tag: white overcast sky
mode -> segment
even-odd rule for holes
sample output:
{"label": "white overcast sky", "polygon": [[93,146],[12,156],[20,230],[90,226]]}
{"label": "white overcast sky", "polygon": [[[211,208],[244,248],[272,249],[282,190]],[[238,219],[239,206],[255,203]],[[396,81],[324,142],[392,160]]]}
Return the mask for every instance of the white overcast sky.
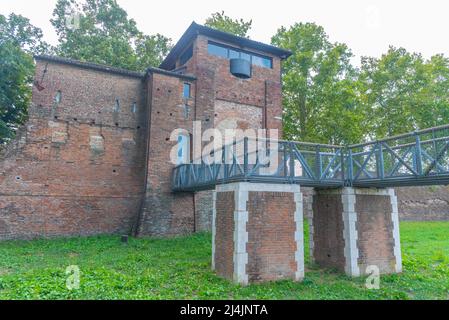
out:
{"label": "white overcast sky", "polygon": [[[434,54],[442,53],[449,57],[449,0],[379,0],[375,1],[371,0],[277,0],[273,1],[259,0],[189,0],[146,0],[118,0],[119,3],[137,23],[139,28],[147,34],[162,33],[176,42],[192,21],[202,23],[213,12],[224,10],[226,14],[234,18],[253,19],[253,27],[249,35],[252,39],[269,43],[271,37],[280,26],[288,26],[296,22],[314,22],[324,27],[331,41],[345,42],[356,56],[379,56],[387,50],[389,45],[401,46],[410,51],[420,52],[427,58]],[[57,0],[0,0],[0,13],[7,14],[13,12],[28,17],[33,24],[43,29],[46,40],[52,44],[56,44],[56,36],[49,21]]]}

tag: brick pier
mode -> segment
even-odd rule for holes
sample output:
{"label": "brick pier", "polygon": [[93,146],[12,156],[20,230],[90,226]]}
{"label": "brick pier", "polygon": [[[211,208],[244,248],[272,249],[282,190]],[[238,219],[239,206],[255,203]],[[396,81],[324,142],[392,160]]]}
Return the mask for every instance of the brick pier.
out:
{"label": "brick pier", "polygon": [[394,273],[402,271],[402,265],[399,234],[399,224],[397,204],[397,199],[393,189],[343,188],[338,189],[316,190],[313,199],[313,218],[311,234],[313,241],[313,259],[320,266],[335,268],[351,276],[358,276],[366,274],[368,266],[375,266],[379,268],[380,273]]}
{"label": "brick pier", "polygon": [[[290,279],[300,282],[304,277],[303,199],[299,185],[280,185],[243,182],[217,186],[213,199],[213,209],[212,230],[213,234],[212,267],[219,276],[244,285],[252,283]],[[334,268],[351,276],[361,276],[371,272],[367,267],[377,266],[380,273],[396,273],[402,271],[397,204],[397,200],[393,189],[339,188],[338,189],[316,190],[313,197],[313,217],[309,224],[312,248],[312,261],[323,267]]]}
{"label": "brick pier", "polygon": [[212,266],[220,276],[244,285],[250,283],[288,279],[299,281],[304,278],[304,253],[302,196],[299,185],[254,184],[250,183],[235,183],[217,186],[214,196],[213,221],[213,243]]}

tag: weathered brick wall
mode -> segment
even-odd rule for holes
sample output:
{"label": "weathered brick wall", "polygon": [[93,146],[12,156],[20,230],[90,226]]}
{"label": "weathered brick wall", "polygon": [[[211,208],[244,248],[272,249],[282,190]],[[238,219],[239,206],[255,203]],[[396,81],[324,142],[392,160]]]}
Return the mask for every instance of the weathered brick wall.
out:
{"label": "weathered brick wall", "polygon": [[[237,78],[230,73],[230,67],[229,60],[208,54],[207,48],[208,38],[200,34],[196,41],[196,46],[194,55],[196,55],[196,62],[197,66],[206,66],[215,73],[215,93],[216,99],[257,106],[264,107],[265,103],[265,85],[266,81],[280,83],[280,59],[273,56],[273,69],[265,68],[253,65],[252,70],[252,77],[249,79],[241,79]],[[262,55],[267,53],[258,52]]]}
{"label": "weathered brick wall", "polygon": [[[207,51],[207,37],[200,35],[194,43],[194,53],[184,73],[193,74],[197,79],[196,83],[191,77],[169,75],[153,71],[145,78],[140,74],[75,62],[71,63],[57,59],[39,58],[35,78],[44,89],[40,91],[33,87],[33,104],[30,109],[30,119],[23,131],[3,154],[3,160],[0,165],[0,238],[7,238],[129,232],[134,225],[144,235],[171,236],[209,229],[212,207],[211,194],[194,198],[193,194],[172,194],[170,188],[171,164],[169,154],[176,142],[169,139],[172,130],[179,128],[191,130],[193,120],[201,120],[203,131],[222,122],[224,127],[253,128],[267,127],[281,129],[280,59],[273,56],[273,69],[253,66],[252,79],[240,80],[229,73],[229,60],[209,55]],[[185,81],[192,82],[192,98],[188,101],[190,112],[187,118],[182,107],[182,88]],[[59,91],[61,102],[54,102]]]}
{"label": "weathered brick wall", "polygon": [[[144,138],[141,133],[143,115],[145,111],[144,90],[141,78],[76,67],[38,59],[36,67],[36,78],[45,89],[38,91],[34,86],[32,104],[29,111],[29,120],[15,141],[5,152],[0,163],[0,239],[87,235],[105,233],[128,233],[136,217],[143,190],[143,151]],[[54,102],[58,90],[61,98],[59,103]],[[120,108],[115,106],[118,98]]]}
{"label": "weathered brick wall", "polygon": [[[209,55],[207,48],[208,38],[200,34],[193,44],[193,56],[186,65],[186,73],[195,75],[197,79],[194,119],[201,121],[203,131],[210,128],[229,129],[246,129],[250,128],[257,129],[265,127],[265,106],[267,115],[266,128],[279,129],[279,138],[282,134],[282,122],[279,118],[282,114],[280,75],[280,59],[273,56],[273,69],[253,66],[252,78],[244,80],[237,78],[230,73],[230,65],[227,59]],[[209,228],[212,215],[212,194],[209,190],[201,193],[195,197],[195,212],[198,230]]]}
{"label": "weathered brick wall", "polygon": [[343,228],[344,228],[342,216],[343,205],[342,204],[341,195],[335,194],[318,194],[313,197],[313,223],[314,261],[323,266],[344,270],[345,265],[344,252],[345,243],[343,236]]}
{"label": "weathered brick wall", "polygon": [[221,100],[217,100],[215,103],[215,127],[219,129],[224,134],[226,129],[239,129],[243,130],[250,129],[262,129],[262,109],[258,107],[230,102]]}
{"label": "weathered brick wall", "polygon": [[[442,221],[449,220],[449,186],[425,186],[423,187],[405,187],[395,188],[398,199],[399,218],[403,221]],[[310,219],[312,216],[313,188],[301,188],[304,196],[304,216]]]}
{"label": "weathered brick wall", "polygon": [[212,209],[213,195],[213,191],[201,191],[195,193],[195,225],[196,223],[195,230],[198,232],[211,231],[212,221]]}
{"label": "weathered brick wall", "polygon": [[234,196],[234,192],[217,192],[216,209],[217,214],[216,217],[215,250],[215,269],[218,275],[230,280],[233,280],[234,268],[233,258],[234,248],[234,213],[235,207]]}
{"label": "weathered brick wall", "polygon": [[294,218],[294,214],[296,206],[293,193],[269,192],[249,192],[248,205],[249,218],[247,226],[248,234],[247,250],[248,254],[247,274],[250,282],[273,281],[281,279],[295,279],[295,274],[297,267],[295,260],[295,253],[297,249],[294,235],[296,230]]}
{"label": "weathered brick wall", "polygon": [[[193,116],[192,112],[187,117],[182,107],[183,102],[182,97],[183,84],[188,80],[177,77],[159,74],[154,74],[149,84],[151,88],[151,103],[150,107],[151,113],[150,122],[148,167],[146,192],[145,201],[142,213],[139,230],[141,235],[162,236],[172,236],[192,233],[194,229],[194,198],[192,193],[181,193],[175,194],[171,192],[171,175],[174,165],[169,158],[173,147],[177,144],[176,137],[174,142],[169,139],[174,129],[184,129],[191,132]],[[192,81],[192,99],[188,102],[191,107],[195,100],[195,84]]]}
{"label": "weathered brick wall", "polygon": [[424,187],[404,187],[395,189],[397,194],[400,219],[403,220],[427,221],[432,220],[449,220],[449,186],[426,186]]}
{"label": "weathered brick wall", "polygon": [[333,267],[352,276],[358,276],[371,272],[366,268],[371,265],[379,268],[380,273],[388,273],[401,272],[402,268],[399,238],[399,227],[397,205],[397,200],[392,189],[341,188],[339,189],[317,190],[313,198],[314,261],[324,267]]}
{"label": "weathered brick wall", "polygon": [[392,213],[391,202],[389,196],[370,195],[357,195],[355,205],[355,209],[357,213],[357,221],[356,226],[358,234],[357,246],[359,250],[359,255],[358,264],[363,273],[369,265],[376,265],[382,273],[387,273],[393,271],[395,262],[394,255],[394,247]]}

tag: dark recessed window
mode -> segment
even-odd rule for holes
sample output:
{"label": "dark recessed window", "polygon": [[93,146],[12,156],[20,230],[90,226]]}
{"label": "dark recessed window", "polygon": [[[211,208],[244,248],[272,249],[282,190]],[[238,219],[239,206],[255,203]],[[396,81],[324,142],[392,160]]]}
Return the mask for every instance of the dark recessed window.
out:
{"label": "dark recessed window", "polygon": [[228,58],[228,48],[211,43],[209,43],[208,46],[208,53],[212,55]]}
{"label": "dark recessed window", "polygon": [[179,63],[181,64],[179,65],[183,65],[190,60],[193,55],[193,45],[191,45],[180,57]]}
{"label": "dark recessed window", "polygon": [[241,50],[223,45],[212,42],[208,42],[208,54],[230,59],[239,58],[249,61],[253,64],[262,67],[269,68],[273,68],[272,58],[265,56]]}
{"label": "dark recessed window", "polygon": [[183,88],[183,97],[186,98],[190,98],[191,96],[191,84],[187,83],[184,83]]}

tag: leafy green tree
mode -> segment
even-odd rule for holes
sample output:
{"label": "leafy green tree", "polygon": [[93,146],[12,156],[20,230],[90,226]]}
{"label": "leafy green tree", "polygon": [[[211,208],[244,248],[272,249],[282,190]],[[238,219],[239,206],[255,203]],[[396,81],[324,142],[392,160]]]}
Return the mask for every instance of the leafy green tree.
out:
{"label": "leafy green tree", "polygon": [[283,71],[284,137],[288,139],[328,143],[349,143],[360,141],[363,136],[364,113],[359,102],[359,87],[357,79],[357,70],[351,66],[350,61],[352,54],[346,45],[337,43],[331,43],[323,28],[313,23],[297,23],[288,29],[281,27],[272,39],[272,44],[292,51],[292,56],[284,62]]}
{"label": "leafy green tree", "polygon": [[11,14],[7,17],[0,15],[0,145],[5,143],[11,139],[17,129],[26,119],[28,106],[31,98],[31,88],[34,71],[33,54],[45,53],[50,48],[42,39],[42,31],[38,28],[30,24],[28,19],[19,15]]}
{"label": "leafy green tree", "polygon": [[57,54],[66,57],[79,60],[99,63],[138,71],[142,71],[151,66],[158,66],[171,48],[170,39],[158,34],[152,36],[146,35],[139,31],[135,21],[129,18],[125,10],[120,7],[115,0],[58,0],[53,15],[51,22],[57,33],[60,42],[57,48]]}
{"label": "leafy green tree", "polygon": [[8,42],[20,48],[26,52],[32,54],[47,53],[51,48],[43,39],[43,34],[41,29],[32,25],[28,19],[22,16],[12,13],[7,17],[0,14],[0,40],[3,43]]}
{"label": "leafy green tree", "polygon": [[252,26],[252,20],[248,21],[244,21],[243,19],[233,19],[225,15],[224,11],[220,12],[212,13],[211,17],[207,18],[204,24],[209,27],[236,35],[241,37],[245,37],[249,38],[248,33]]}
{"label": "leafy green tree", "polygon": [[447,58],[442,55],[435,55],[419,67],[423,69],[418,72],[424,80],[423,85],[414,94],[414,98],[411,107],[418,128],[422,129],[425,128],[437,126],[449,123],[449,58]]}
{"label": "leafy green tree", "polygon": [[434,56],[426,62],[420,54],[407,52],[404,48],[390,47],[387,53],[378,58],[362,58],[362,64],[360,76],[360,81],[363,87],[362,92],[364,103],[369,111],[368,125],[372,138],[380,138],[410,131],[449,123],[449,60],[441,55]]}

